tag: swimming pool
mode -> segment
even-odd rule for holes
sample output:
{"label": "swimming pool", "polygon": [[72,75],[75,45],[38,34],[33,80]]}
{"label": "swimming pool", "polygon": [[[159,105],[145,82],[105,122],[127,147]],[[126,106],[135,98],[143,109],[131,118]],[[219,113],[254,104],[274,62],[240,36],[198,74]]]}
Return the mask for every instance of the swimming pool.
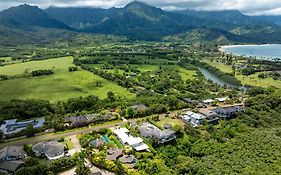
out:
{"label": "swimming pool", "polygon": [[106,135],[102,135],[103,140],[107,143],[110,143],[110,141]]}

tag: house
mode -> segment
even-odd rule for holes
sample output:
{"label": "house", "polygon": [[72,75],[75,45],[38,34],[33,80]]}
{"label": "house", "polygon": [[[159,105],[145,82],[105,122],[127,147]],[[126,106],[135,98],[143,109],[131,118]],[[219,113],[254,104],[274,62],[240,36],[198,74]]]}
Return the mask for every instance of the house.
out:
{"label": "house", "polygon": [[222,97],[224,98],[214,98],[217,100],[221,103],[225,102],[228,98]]}
{"label": "house", "polygon": [[19,132],[23,130],[29,125],[33,125],[34,128],[39,128],[43,127],[44,121],[45,123],[45,118],[37,118],[39,119],[30,120],[21,122],[17,122],[17,119],[5,120],[3,124],[2,124],[0,128],[3,132],[6,135],[13,134]]}
{"label": "house", "polygon": [[135,156],[131,155],[125,155],[121,157],[118,159],[121,163],[122,163],[129,167],[129,168],[133,168],[134,167],[136,162],[137,162],[137,158],[136,160]]}
{"label": "house", "polygon": [[211,105],[215,100],[211,99],[207,99],[202,102],[207,105]]}
{"label": "house", "polygon": [[138,104],[130,107],[131,108],[138,111],[143,112],[147,110],[148,108],[146,105],[142,104]]}
{"label": "house", "polygon": [[137,151],[148,151],[149,149],[149,148],[143,141],[140,137],[135,137],[131,135],[130,134],[129,130],[125,128],[116,128],[118,129],[114,129],[113,131],[116,135],[120,141],[123,145],[128,145],[132,147]]}
{"label": "house", "polygon": [[185,122],[189,123],[194,127],[196,127],[200,125],[203,125],[203,123],[206,118],[206,117],[201,114],[196,113],[189,111],[186,112],[186,113],[181,116],[181,117]]}
{"label": "house", "polygon": [[123,153],[121,149],[115,148],[111,148],[107,150],[107,154],[106,159],[109,160],[113,161],[118,159]]}
{"label": "house", "polygon": [[210,110],[206,108],[200,108],[198,109],[197,109],[199,113],[203,115],[207,118],[210,119],[215,118],[218,114],[214,111]]}
{"label": "house", "polygon": [[169,129],[160,130],[159,128],[154,125],[151,124],[147,122],[142,124],[139,130],[140,130],[140,134],[142,137],[149,138],[155,138],[159,140],[161,144],[162,143],[165,143],[175,139],[176,137],[175,132],[173,130]]}
{"label": "house", "polygon": [[86,125],[91,123],[97,120],[100,116],[97,114],[88,114],[90,115],[80,116],[74,116],[66,118],[64,120],[65,123],[69,123],[70,125],[70,126],[74,127]]}
{"label": "house", "polygon": [[244,111],[244,105],[231,105],[233,106],[220,107],[214,110],[221,118],[230,118],[234,116],[239,112],[240,112]]}
{"label": "house", "polygon": [[91,141],[90,144],[96,148],[100,148],[100,147],[104,146],[105,143],[103,139],[99,138],[98,139]]}
{"label": "house", "polygon": [[19,168],[23,166],[24,162],[22,161],[17,160],[15,161],[5,161],[1,160],[0,163],[0,173],[9,174],[14,174]]}
{"label": "house", "polygon": [[59,143],[60,142],[54,141],[50,141],[52,142],[40,142],[33,146],[32,149],[34,153],[38,156],[44,155],[50,160],[54,160],[58,159],[62,157],[64,157],[64,145]]}
{"label": "house", "polygon": [[194,101],[193,100],[185,98],[181,98],[181,100],[188,104],[190,104]]}
{"label": "house", "polygon": [[25,157],[26,155],[25,151],[24,150],[23,146],[8,146],[0,150],[0,160],[4,160],[8,161],[19,160]]}

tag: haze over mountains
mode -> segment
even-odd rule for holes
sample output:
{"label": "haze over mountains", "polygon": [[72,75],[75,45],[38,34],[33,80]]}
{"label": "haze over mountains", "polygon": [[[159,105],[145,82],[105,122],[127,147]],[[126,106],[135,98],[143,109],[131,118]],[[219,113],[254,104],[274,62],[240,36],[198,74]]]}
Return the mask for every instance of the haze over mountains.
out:
{"label": "haze over mountains", "polygon": [[53,38],[68,35],[74,35],[78,33],[105,34],[126,36],[131,39],[146,40],[161,40],[165,37],[169,36],[169,38],[176,40],[195,40],[243,42],[281,42],[281,27],[277,24],[280,24],[281,18],[277,17],[275,18],[261,16],[257,17],[246,16],[238,11],[223,11],[213,12],[186,10],[170,12],[136,1],[127,5],[123,8],[100,9],[96,8],[61,8],[53,7],[43,10],[35,6],[23,5],[5,10],[0,13],[0,38],[5,40],[14,39],[36,42],[38,40],[50,39],[51,34]]}

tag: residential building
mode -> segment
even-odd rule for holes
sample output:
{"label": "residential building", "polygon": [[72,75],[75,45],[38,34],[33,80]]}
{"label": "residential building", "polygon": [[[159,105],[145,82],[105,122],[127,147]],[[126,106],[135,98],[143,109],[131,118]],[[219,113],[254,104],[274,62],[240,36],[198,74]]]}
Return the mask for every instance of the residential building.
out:
{"label": "residential building", "polygon": [[139,130],[142,137],[149,138],[155,138],[159,140],[161,144],[162,143],[165,143],[175,139],[176,137],[175,133],[174,131],[170,129],[166,129],[162,130],[157,127],[156,126],[151,124],[147,122],[142,124]]}
{"label": "residential building", "polygon": [[107,150],[107,154],[106,159],[108,160],[112,160],[113,161],[119,158],[123,153],[121,149],[115,148],[111,148]]}
{"label": "residential building", "polygon": [[210,119],[215,118],[218,114],[214,111],[210,110],[206,108],[199,108],[197,109],[199,113],[203,115],[207,118]]}
{"label": "residential building", "polygon": [[120,141],[123,145],[128,145],[132,147],[137,151],[149,151],[149,147],[144,143],[143,144],[143,140],[139,137],[135,137],[131,135],[130,134],[129,130],[125,128],[116,128],[118,129],[114,129],[113,131],[116,135]]}
{"label": "residential building", "polygon": [[214,103],[214,100],[212,99],[207,99],[202,102],[207,105],[211,105],[213,101]]}
{"label": "residential building", "polygon": [[130,107],[131,108],[138,111],[142,111],[142,112],[147,110],[148,108],[146,105],[142,104],[138,104]]}
{"label": "residential building", "polygon": [[54,141],[50,141],[52,142],[40,142],[33,146],[32,149],[34,153],[38,156],[44,155],[50,160],[54,160],[58,159],[62,157],[64,157],[64,145],[59,143],[60,142]]}
{"label": "residential building", "polygon": [[244,110],[244,105],[240,104],[241,105],[235,105],[223,107],[218,107],[218,108],[214,110],[221,118],[230,118],[234,116],[239,112],[245,111]]}
{"label": "residential building", "polygon": [[0,160],[4,160],[8,161],[19,160],[25,157],[26,155],[25,151],[24,150],[23,146],[8,146],[0,150]]}
{"label": "residential building", "polygon": [[69,123],[71,127],[72,125],[73,127],[86,125],[91,123],[98,119],[100,116],[97,114],[88,114],[90,115],[80,116],[74,116],[66,118],[64,120],[65,123]]}
{"label": "residential building", "polygon": [[13,134],[19,132],[23,130],[29,125],[33,125],[34,128],[39,128],[43,127],[44,121],[45,123],[45,118],[37,118],[39,119],[35,119],[21,122],[17,122],[17,119],[5,120],[3,124],[2,124],[0,128],[3,132],[6,135]]}
{"label": "residential building", "polygon": [[137,158],[136,160],[135,156],[131,155],[124,155],[118,159],[120,162],[131,168],[133,168],[134,167],[136,162],[137,162]]}
{"label": "residential building", "polygon": [[22,161],[17,160],[15,161],[2,161],[1,159],[0,164],[0,173],[9,174],[14,174],[19,168],[23,166],[24,162]]}
{"label": "residential building", "polygon": [[104,146],[105,143],[103,139],[99,138],[98,139],[91,141],[90,144],[96,148],[100,148],[100,147]]}
{"label": "residential building", "polygon": [[194,127],[196,127],[202,125],[204,121],[207,118],[201,114],[196,113],[189,111],[188,111],[181,116],[181,117],[185,122],[189,123]]}

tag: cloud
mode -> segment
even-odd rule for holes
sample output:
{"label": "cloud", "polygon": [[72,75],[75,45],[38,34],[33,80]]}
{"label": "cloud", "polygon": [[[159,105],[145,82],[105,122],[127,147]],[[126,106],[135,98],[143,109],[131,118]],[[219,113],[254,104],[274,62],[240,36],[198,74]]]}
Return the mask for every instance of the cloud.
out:
{"label": "cloud", "polygon": [[[190,9],[205,10],[239,10],[247,14],[254,15],[266,14],[281,15],[281,0],[139,0],[148,4],[156,6],[166,10]],[[25,3],[38,6],[42,8],[46,8],[50,6],[67,7],[76,7],[80,6],[95,7],[107,8],[114,7],[122,7],[133,0],[0,0],[0,10],[21,4]]]}

